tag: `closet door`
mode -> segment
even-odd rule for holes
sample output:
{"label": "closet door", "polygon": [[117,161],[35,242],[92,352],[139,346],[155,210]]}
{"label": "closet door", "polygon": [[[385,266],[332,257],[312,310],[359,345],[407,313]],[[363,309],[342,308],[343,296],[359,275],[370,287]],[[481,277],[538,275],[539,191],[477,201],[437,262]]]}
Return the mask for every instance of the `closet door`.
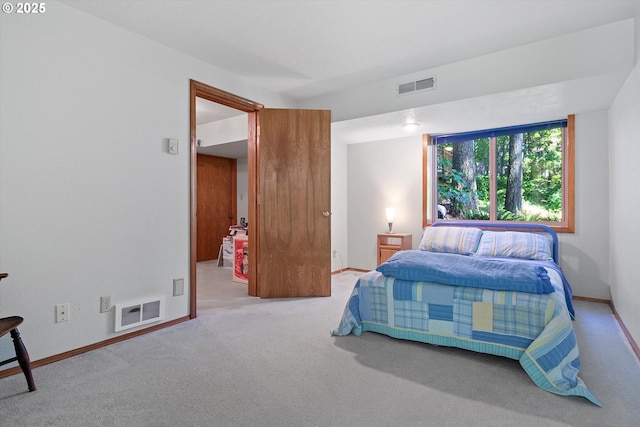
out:
{"label": "closet door", "polygon": [[235,159],[199,154],[197,154],[197,262],[218,259],[220,246],[224,237],[229,233],[229,227],[236,222],[235,216],[237,211],[236,204],[237,168]]}

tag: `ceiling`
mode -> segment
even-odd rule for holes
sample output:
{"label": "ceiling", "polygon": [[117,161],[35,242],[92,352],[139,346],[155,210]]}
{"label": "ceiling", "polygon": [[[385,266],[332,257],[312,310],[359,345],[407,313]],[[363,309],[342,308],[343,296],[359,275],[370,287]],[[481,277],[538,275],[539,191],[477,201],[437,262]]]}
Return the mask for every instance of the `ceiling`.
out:
{"label": "ceiling", "polygon": [[[206,1],[91,1],[63,0],[66,4],[185,53],[267,89],[299,101],[356,86],[445,65],[636,16],[640,11],[640,0],[524,0],[516,1],[494,0],[352,1],[222,0]],[[388,134],[381,127],[387,121],[397,127],[398,122],[393,114],[369,120],[350,120],[335,128],[353,136],[353,143],[367,137],[365,127],[377,123],[375,135]],[[477,101],[475,107],[482,109],[486,103],[495,101],[488,97]],[[427,107],[431,118],[438,115],[438,107]],[[461,105],[451,103],[439,108],[455,108]],[[525,91],[510,98],[528,95]],[[505,103],[505,113],[513,109]],[[470,117],[482,110],[474,109]],[[557,87],[558,92],[568,89]]]}

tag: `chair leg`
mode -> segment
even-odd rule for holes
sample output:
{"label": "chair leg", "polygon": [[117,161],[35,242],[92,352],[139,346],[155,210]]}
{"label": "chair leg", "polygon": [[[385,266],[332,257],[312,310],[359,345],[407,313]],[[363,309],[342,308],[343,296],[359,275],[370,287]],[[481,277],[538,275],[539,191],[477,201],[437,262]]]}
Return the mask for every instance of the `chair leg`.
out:
{"label": "chair leg", "polygon": [[37,390],[32,376],[30,361],[28,353],[23,343],[19,333],[18,328],[13,328],[10,332],[14,344],[17,360],[26,378],[28,385],[29,392]]}

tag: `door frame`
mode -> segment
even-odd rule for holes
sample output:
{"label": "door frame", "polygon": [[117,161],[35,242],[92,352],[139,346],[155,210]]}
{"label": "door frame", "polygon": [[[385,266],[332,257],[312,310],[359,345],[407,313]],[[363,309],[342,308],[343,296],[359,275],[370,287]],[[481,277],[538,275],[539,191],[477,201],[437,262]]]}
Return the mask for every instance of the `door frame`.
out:
{"label": "door frame", "polygon": [[257,296],[257,269],[256,265],[257,257],[257,234],[251,231],[256,224],[257,202],[256,198],[257,172],[257,112],[262,109],[263,105],[191,79],[190,84],[190,304],[189,315],[191,319],[197,317],[197,219],[197,201],[196,197],[197,187],[197,150],[196,127],[196,98],[201,98],[248,113],[248,210],[249,222],[249,235],[255,237],[249,239],[249,281],[248,285],[249,295]]}

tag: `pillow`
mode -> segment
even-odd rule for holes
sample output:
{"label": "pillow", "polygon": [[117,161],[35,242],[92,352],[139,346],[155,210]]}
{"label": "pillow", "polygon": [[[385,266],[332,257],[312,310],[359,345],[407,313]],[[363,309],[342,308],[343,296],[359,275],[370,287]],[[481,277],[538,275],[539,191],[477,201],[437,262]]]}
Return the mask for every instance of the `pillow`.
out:
{"label": "pillow", "polygon": [[546,237],[536,233],[507,231],[502,232],[484,231],[482,235],[475,255],[483,257],[505,257],[520,258],[534,260],[553,260],[551,241]]}
{"label": "pillow", "polygon": [[435,252],[439,252],[466,255],[473,254],[477,249],[480,238],[483,233],[481,229],[469,227],[441,226],[439,227],[429,227],[425,228],[421,241],[418,248],[419,250]]}

